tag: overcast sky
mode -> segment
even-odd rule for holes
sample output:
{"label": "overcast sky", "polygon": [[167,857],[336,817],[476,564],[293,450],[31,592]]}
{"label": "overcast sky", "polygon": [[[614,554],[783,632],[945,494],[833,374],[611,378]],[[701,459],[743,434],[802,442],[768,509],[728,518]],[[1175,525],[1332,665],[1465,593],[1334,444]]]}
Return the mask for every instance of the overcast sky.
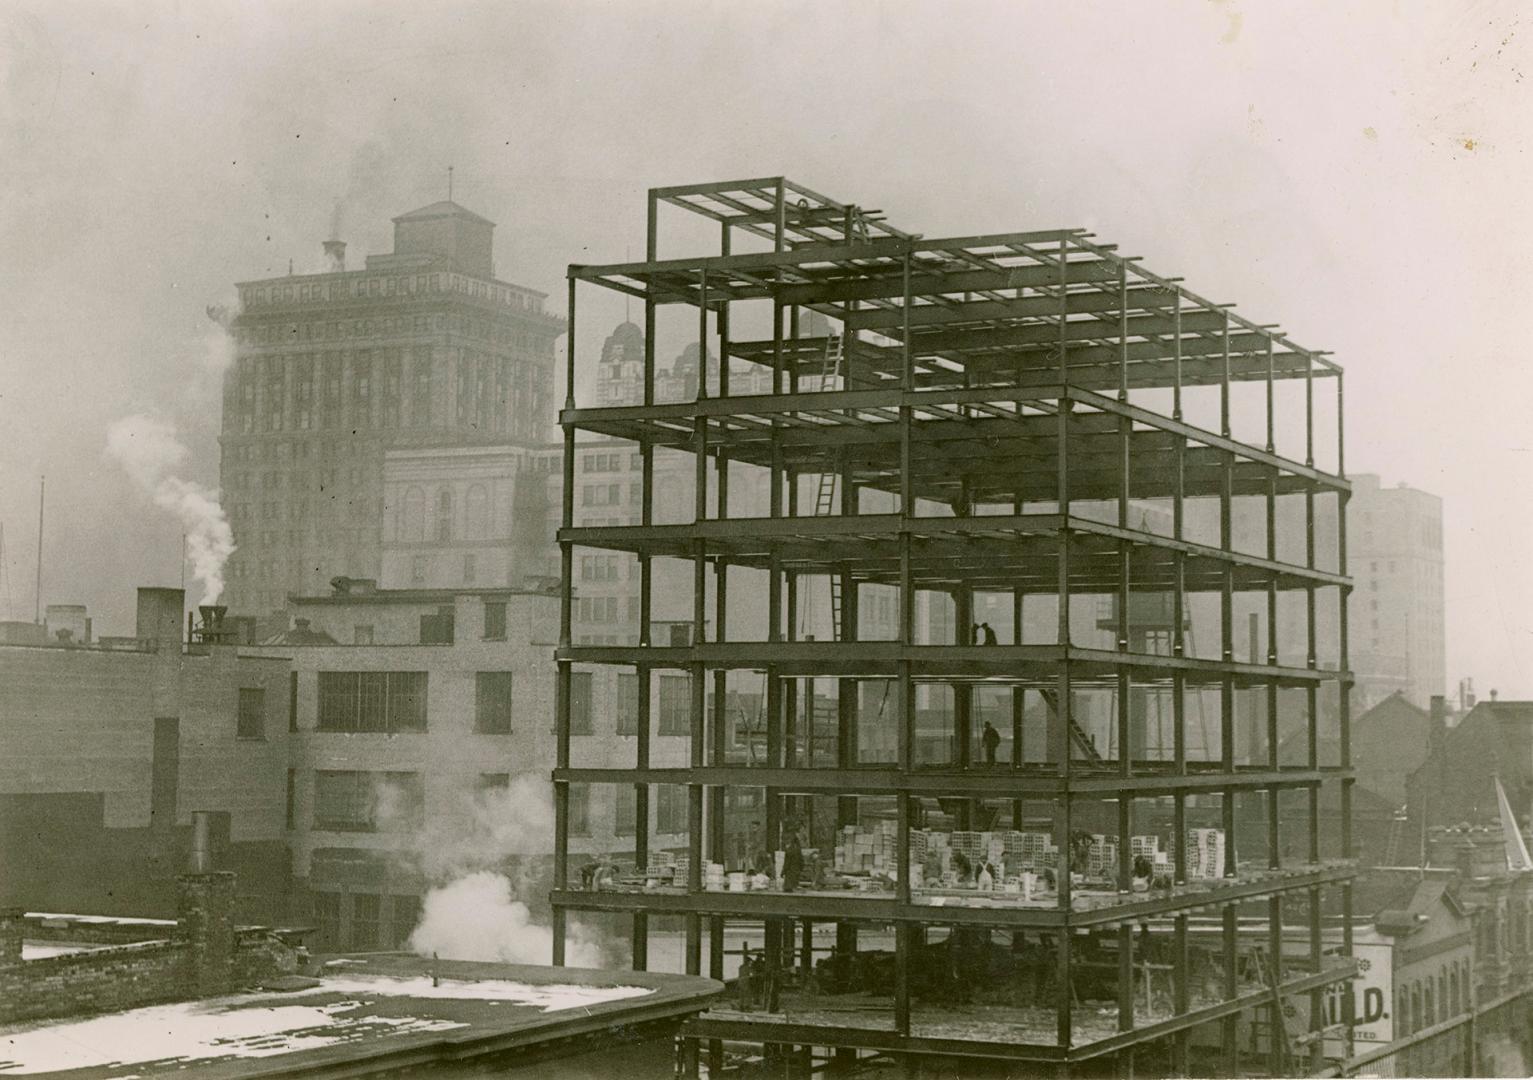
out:
{"label": "overcast sky", "polygon": [[[496,221],[499,276],[549,292],[559,311],[566,263],[616,261],[642,248],[647,186],[784,173],[829,195],[884,210],[897,225],[929,236],[1081,225],[1256,321],[1279,323],[1304,345],[1332,350],[1348,371],[1348,468],[1437,492],[1445,499],[1449,683],[1466,674],[1508,696],[1533,697],[1533,510],[1533,377],[1525,354],[1532,273],[1532,32],[1513,3],[1183,4],[635,3],[32,4],[10,0],[0,21],[0,515],[6,537],[0,616],[32,617],[38,475],[48,473],[49,519],[42,602],[90,604],[100,633],[131,633],[133,587],[180,582],[180,526],[101,456],[110,423],[141,411],[174,423],[196,452],[193,478],[217,483],[218,375],[204,307],[228,298],[234,281],[314,267],[338,198],[353,262],[391,247],[390,217],[445,195],[445,166],[455,165],[457,200]],[[623,310],[582,306],[580,349],[594,348]]]}

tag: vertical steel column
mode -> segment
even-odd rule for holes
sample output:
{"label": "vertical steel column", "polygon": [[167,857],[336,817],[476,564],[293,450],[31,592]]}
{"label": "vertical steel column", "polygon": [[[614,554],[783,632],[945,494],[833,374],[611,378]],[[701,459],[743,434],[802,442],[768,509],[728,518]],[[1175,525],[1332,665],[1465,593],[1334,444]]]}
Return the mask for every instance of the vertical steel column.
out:
{"label": "vertical steel column", "polygon": [[[1340,768],[1351,768],[1350,723],[1350,695],[1353,683],[1350,666],[1349,623],[1348,609],[1351,589],[1350,582],[1340,586],[1339,605],[1339,720]],[[1350,491],[1340,491],[1338,495],[1337,525],[1338,533],[1338,572],[1344,579],[1349,576],[1347,514]],[[1342,779],[1340,793],[1342,826],[1341,857],[1348,860],[1353,857],[1352,820],[1352,779]],[[1343,956],[1349,959],[1353,956],[1353,930],[1354,896],[1353,883],[1349,879],[1342,884],[1343,932]],[[1337,476],[1345,478],[1344,449],[1344,390],[1342,372],[1337,374]],[[1352,1051],[1351,1034],[1355,1010],[1353,995],[1343,995],[1344,1019],[1348,1026],[1348,1052]]]}
{"label": "vertical steel column", "polygon": [[1118,924],[1117,942],[1118,962],[1117,1029],[1121,1032],[1131,1031],[1134,1026],[1134,1007],[1135,993],[1133,973],[1133,955],[1134,947],[1132,922],[1124,921]]}
{"label": "vertical steel column", "polygon": [[911,953],[913,946],[913,928],[905,922],[898,922],[895,928],[895,964],[894,1025],[896,1034],[909,1035],[911,1026],[911,1002],[909,982]]}
{"label": "vertical steel column", "polygon": [[[1221,772],[1232,779],[1235,773],[1234,688],[1233,675],[1226,669],[1221,677]],[[1221,453],[1220,526],[1221,549],[1226,552],[1233,550],[1233,477],[1235,464],[1233,451],[1226,450]],[[1233,565],[1226,562],[1221,571],[1221,657],[1224,665],[1233,665]],[[1231,388],[1230,316],[1225,309],[1222,333],[1222,362],[1220,384],[1220,416],[1221,434],[1228,439],[1231,435],[1230,392]],[[1235,788],[1225,787],[1222,803],[1222,825],[1225,836],[1225,878],[1237,877]]]}
{"label": "vertical steel column", "polygon": [[[914,767],[913,755],[914,695],[910,649],[915,645],[915,606],[916,594],[912,563],[912,520],[915,516],[912,447],[913,428],[914,362],[910,322],[911,301],[911,250],[907,247],[901,259],[902,302],[901,319],[901,382],[903,398],[899,411],[900,437],[900,499],[901,529],[899,535],[900,579],[900,627],[901,657],[897,666],[898,720],[898,764],[902,774],[908,775]],[[910,974],[914,935],[913,928],[901,921],[896,930],[895,1030],[902,1035],[909,1035],[911,1025]],[[909,860],[910,798],[902,792],[897,794],[897,862],[896,902],[902,906],[909,905],[911,870]]]}
{"label": "vertical steel column", "polygon": [[[1060,926],[1057,950],[1058,993],[1056,1045],[1065,1050],[1071,1048],[1073,1037],[1072,945],[1071,932],[1069,925]],[[1068,852],[1061,848],[1061,859],[1066,863],[1058,879],[1063,883],[1069,881]],[[1064,802],[1068,807],[1068,798]]]}
{"label": "vertical steel column", "polygon": [[[1310,1075],[1318,1075],[1324,1064],[1324,1057],[1322,1033],[1326,1023],[1325,1012],[1325,988],[1317,987],[1310,992],[1311,1040],[1308,1066]],[[1321,913],[1322,894],[1320,888],[1312,887],[1308,892],[1309,965],[1317,973],[1323,968],[1323,937]]]}
{"label": "vertical steel column", "polygon": [[1173,322],[1173,419],[1179,421],[1183,419],[1182,397],[1183,383],[1182,300],[1182,291],[1177,287],[1174,291]]}
{"label": "vertical steel column", "polygon": [[914,379],[914,360],[910,329],[911,289],[911,251],[907,248],[902,257],[901,270],[903,296],[901,346],[903,399],[899,409],[900,499],[901,528],[899,535],[900,581],[900,628],[901,658],[897,664],[898,720],[898,763],[902,774],[913,770],[913,695],[912,672],[909,651],[915,644],[915,618],[916,592],[912,564],[912,521],[916,515],[912,458]]}
{"label": "vertical steel column", "polygon": [[1266,419],[1266,438],[1265,449],[1269,454],[1276,453],[1275,438],[1275,381],[1274,342],[1271,334],[1266,334],[1266,371],[1265,375],[1266,395],[1265,405]]}
{"label": "vertical steel column", "polygon": [[[1173,1014],[1179,1017],[1184,1015],[1190,1010],[1190,955],[1188,943],[1188,915],[1179,912],[1174,918],[1173,959]],[[1173,1073],[1178,1076],[1190,1076],[1190,1067],[1188,1059],[1189,1031],[1184,1028],[1173,1035]]]}
{"label": "vertical steel column", "polygon": [[[972,687],[966,682],[952,682],[954,730],[959,768],[966,770],[975,764],[972,749],[973,736],[972,725]],[[953,591],[955,620],[955,645],[968,645],[977,644],[973,640],[973,613],[972,589],[960,583]],[[970,826],[965,820],[959,827],[965,830]]]}
{"label": "vertical steel column", "polygon": [[[1279,689],[1274,675],[1268,674],[1266,686],[1266,719],[1267,767],[1274,772],[1279,769]],[[1274,669],[1280,662],[1277,649],[1278,629],[1277,605],[1279,597],[1276,574],[1269,571],[1267,593],[1266,664]],[[1269,867],[1276,868],[1282,866],[1279,816],[1281,791],[1275,784],[1267,788]],[[1276,525],[1278,470],[1273,467],[1268,470],[1266,500],[1266,549],[1268,561],[1275,564],[1277,560],[1277,529]],[[1268,354],[1269,378],[1269,408],[1271,388],[1271,343],[1269,338]]]}
{"label": "vertical steel column", "polygon": [[1187,883],[1187,860],[1186,855],[1187,843],[1186,804],[1187,792],[1180,788],[1173,791],[1173,826],[1174,834],[1173,867],[1175,885],[1182,886]]}
{"label": "vertical steel column", "polygon": [[[764,677],[766,725],[765,765],[770,768],[779,767],[782,761],[782,736],[783,682],[776,664],[767,664]],[[769,549],[767,635],[768,644],[779,644],[783,639],[783,574],[780,554],[775,544]],[[784,515],[784,487],[785,469],[782,439],[784,429],[780,417],[773,415],[771,426],[769,517],[779,521]],[[783,394],[783,304],[774,290],[773,304],[773,395]],[[766,787],[764,821],[767,849],[774,850],[779,837],[781,818],[780,796],[775,788]],[[778,187],[778,213],[777,250],[782,250],[782,188]],[[776,920],[767,920],[769,942],[777,942]],[[774,949],[768,948],[769,957]]]}
{"label": "vertical steel column", "polygon": [[[1014,771],[1021,768],[1024,756],[1025,689],[1019,685],[1013,685],[1010,691],[1012,741],[1010,766]],[[1020,646],[1024,644],[1024,608],[1025,594],[1021,585],[1014,585],[1012,589],[1013,645]],[[1012,515],[1020,517],[1023,510],[1023,501],[1019,482],[1013,497]],[[1022,818],[1022,800],[1013,800],[1013,829],[1020,830]],[[1017,409],[1021,413],[1020,401]]]}
{"label": "vertical steel column", "polygon": [[[1129,670],[1125,665],[1127,655],[1121,655],[1117,676],[1117,734],[1120,776],[1128,777],[1132,772],[1134,749],[1130,729],[1130,703],[1131,679]],[[1120,654],[1127,654],[1130,648],[1130,593],[1132,548],[1128,540],[1118,540],[1117,649]],[[1121,414],[1118,418],[1119,459],[1118,526],[1126,531],[1130,526],[1131,448],[1132,420]],[[1119,262],[1119,282],[1118,401],[1126,405],[1129,400],[1128,367],[1128,309],[1127,264]]]}
{"label": "vertical steel column", "polygon": [[[573,543],[567,539],[560,539],[561,571],[559,656],[556,665],[556,770],[568,769],[570,762],[572,663],[569,654],[572,644],[573,582]],[[555,813],[554,888],[562,893],[568,886],[568,844],[570,788],[566,780],[554,784]],[[562,466],[561,520],[563,530],[572,529],[574,522],[575,447],[575,425],[567,416],[564,421],[564,450]],[[576,342],[576,277],[568,279],[565,411],[575,410]],[[552,924],[552,964],[563,967],[566,954],[566,915],[562,906],[554,905]]]}
{"label": "vertical steel column", "polygon": [[[647,771],[650,765],[652,667],[642,658],[636,665],[636,770]],[[655,348],[657,305],[652,291],[646,286],[644,309],[644,333],[642,402],[647,408],[655,404]],[[639,556],[640,585],[638,641],[641,654],[652,645],[653,564],[651,555],[644,553]],[[642,873],[649,862],[649,784],[643,782],[635,784],[635,871]],[[654,497],[654,449],[649,437],[640,438],[641,470],[641,524],[646,527],[653,525]],[[633,914],[631,936],[632,963],[635,970],[647,969],[647,945],[648,913],[638,910]],[[655,262],[658,246],[658,201],[652,189],[648,199],[646,261]]]}
{"label": "vertical steel column", "polygon": [[1118,828],[1119,842],[1118,865],[1118,890],[1120,894],[1126,894],[1130,892],[1133,862],[1131,843],[1133,832],[1133,796],[1126,790],[1118,793]]}
{"label": "vertical steel column", "polygon": [[[1225,1000],[1234,1000],[1239,994],[1237,969],[1238,937],[1236,911],[1234,905],[1226,904],[1222,906],[1223,981]],[[1237,1054],[1238,1014],[1224,1017],[1221,1021],[1221,1041],[1224,1075],[1232,1077],[1239,1075]]]}
{"label": "vertical steel column", "polygon": [[[1071,644],[1069,565],[1070,528],[1069,439],[1069,417],[1073,404],[1069,394],[1067,357],[1068,311],[1068,275],[1067,240],[1061,238],[1059,251],[1060,293],[1059,382],[1056,415],[1056,499],[1060,526],[1058,538],[1057,569],[1058,624],[1057,641],[1062,657],[1056,683],[1055,733],[1049,750],[1067,788],[1071,769],[1071,723],[1069,651]],[[1068,838],[1069,798],[1067,793],[1061,818],[1066,842],[1060,845],[1062,856],[1067,858]],[[1060,876],[1060,904],[1069,910],[1069,869]]]}
{"label": "vertical steel column", "polygon": [[[689,760],[693,770],[703,766],[706,737],[706,666],[698,660],[689,662],[690,692]],[[703,849],[703,785],[693,782],[687,785],[688,811],[688,870],[686,886],[689,894],[701,892]],[[694,656],[706,640],[707,563],[705,541],[696,538],[692,545],[693,579],[693,621],[691,639]],[[694,418],[694,523],[705,522],[708,516],[708,433],[706,416],[699,415]],[[705,266],[699,273],[698,328],[699,355],[697,401],[705,401],[709,397],[707,385],[708,272]],[[701,920],[696,912],[685,914],[685,965],[687,974],[701,974]]]}
{"label": "vertical steel column", "polygon": [[1280,989],[1282,982],[1283,897],[1280,893],[1268,897],[1268,935],[1270,998],[1268,1005],[1269,1019],[1269,1065],[1270,1075],[1275,1077],[1285,1075],[1285,1060],[1286,1029],[1283,1021]]}
{"label": "vertical steel column", "polygon": [[[711,763],[718,768],[726,765],[728,713],[726,705],[729,671],[720,667],[714,675],[711,745]],[[717,784],[708,790],[707,824],[709,859],[726,864],[726,786]],[[722,398],[730,395],[730,348],[729,325],[730,303],[727,292],[719,303],[715,321],[719,342],[719,393]],[[715,560],[715,641],[727,642],[728,561],[721,557]],[[709,977],[719,981],[724,980],[725,919],[715,914],[709,920]],[[721,521],[729,518],[729,455],[722,445],[715,453],[716,493],[715,517]],[[723,1065],[723,1047],[718,1039],[709,1042],[709,1075],[716,1075]],[[720,255],[730,255],[732,228],[727,222],[721,225]],[[700,363],[707,352],[701,349]]]}

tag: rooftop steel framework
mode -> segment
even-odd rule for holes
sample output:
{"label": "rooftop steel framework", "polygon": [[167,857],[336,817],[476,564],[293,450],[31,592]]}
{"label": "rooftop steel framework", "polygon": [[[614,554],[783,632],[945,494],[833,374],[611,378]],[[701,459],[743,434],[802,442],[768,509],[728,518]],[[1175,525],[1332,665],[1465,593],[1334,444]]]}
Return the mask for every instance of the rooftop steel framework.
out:
{"label": "rooftop steel framework", "polygon": [[[1322,989],[1351,971],[1321,962],[1320,889],[1337,887],[1350,911],[1350,770],[1341,369],[1326,356],[1147,270],[1080,228],[932,239],[897,230],[879,216],[776,177],[651,189],[644,261],[568,268],[569,318],[557,703],[555,963],[562,963],[568,911],[632,912],[634,966],[645,966],[650,913],[684,916],[687,972],[701,974],[706,926],[710,973],[722,976],[724,918],[837,921],[864,920],[898,927],[893,1031],[702,1017],[686,1029],[697,1039],[1070,1062],[1168,1037],[1184,1065],[1190,1028],[1219,1019],[1230,1051],[1237,1011],[1309,992],[1318,1027]],[[1220,794],[1229,851],[1225,880],[1212,890],[1188,885],[1185,846],[1177,844],[1176,887],[1166,895],[1123,894],[1107,903],[1072,901],[1070,874],[1060,874],[1057,906],[937,907],[912,892],[908,841],[915,800],[940,796],[1051,802],[1056,835],[1068,839],[1077,799],[1117,801],[1122,881],[1127,880],[1135,799],[1171,796],[1180,838],[1188,799]],[[1133,919],[1171,918],[1179,947],[1173,1019],[1134,1028],[1132,1001],[1120,1003],[1120,1034],[1088,1043],[1072,1034],[1072,1005],[1064,994],[1051,1044],[940,1037],[911,1029],[910,936],[925,924],[1055,928],[1062,985],[1068,985],[1073,929],[1117,925],[1128,958]],[[765,788],[769,835],[792,795],[895,798],[899,859],[894,895],[705,892],[701,864],[721,854],[725,791],[734,786]],[[567,885],[570,784],[634,785],[639,860],[647,858],[650,784],[687,786],[690,872],[684,888],[623,893],[582,892]],[[959,761],[948,768],[919,765],[912,751],[915,690],[923,682],[951,685],[961,715],[976,684],[1012,687],[1018,746],[1024,689],[1049,702],[1046,761],[973,769],[965,721],[958,729]],[[642,403],[592,408],[577,405],[576,287],[584,281],[643,299],[646,330]],[[795,679],[894,679],[898,762],[872,769],[856,762],[851,697],[843,692],[834,767],[802,762],[792,726]],[[631,769],[571,767],[571,674],[575,663],[632,669],[639,679],[637,752]],[[639,644],[577,647],[570,637],[575,547],[633,554],[641,577]],[[1175,749],[1167,761],[1084,753],[1072,728],[1072,685],[1116,685],[1117,746],[1130,746],[1129,687],[1147,683],[1170,689]],[[915,599],[922,590],[953,596],[959,626],[968,627],[975,591],[1010,593],[1018,616],[1031,597],[1052,597],[1059,623],[1053,643],[919,644]],[[643,457],[641,523],[603,527],[575,526],[575,441],[581,431],[632,441]],[[1276,946],[1287,896],[1308,900],[1313,970],[1242,993],[1233,973],[1237,904],[1265,899]],[[718,356],[692,402],[655,402],[656,310],[668,304],[695,308],[700,357]],[[651,677],[661,668],[691,673],[690,766],[651,768]],[[1222,1002],[1194,1009],[1188,996],[1186,954],[1188,912],[1209,906],[1221,911],[1229,959]],[[745,765],[726,752],[725,676],[740,670],[765,672],[766,763]],[[652,561],[689,559],[694,583],[691,639],[681,646],[652,639]],[[689,452],[695,459],[695,512],[686,524],[655,524],[654,455],[662,449]],[[767,632],[762,641],[734,640],[725,615],[732,568],[766,572]],[[659,260],[661,207],[678,207],[719,223],[717,254]],[[833,641],[800,641],[793,611],[811,575],[835,580],[840,596]],[[1235,847],[1238,792],[1264,797],[1272,839],[1266,868],[1241,866]],[[899,639],[857,641],[858,588],[870,583],[900,590]],[[1188,755],[1188,693],[1203,685],[1219,692],[1220,756],[1205,762]],[[1308,793],[1308,850],[1299,866],[1282,866],[1276,843],[1279,794],[1290,789]],[[1234,694],[1243,687],[1265,694],[1266,760],[1236,763]],[[1278,762],[1279,692],[1291,687],[1308,697],[1308,757],[1299,767]],[[1237,659],[1232,646],[1235,593],[1266,596],[1268,655]],[[1185,639],[1185,598],[1199,592],[1219,597],[1221,632],[1218,658],[1198,657]],[[1303,386],[1303,460],[1277,452],[1275,393],[1286,379]],[[770,472],[768,515],[731,517],[730,463]],[[1169,647],[1152,650],[1130,622],[1134,594],[1161,593],[1172,607]],[[1089,647],[1070,599],[1083,593],[1112,597],[1116,647]],[[1307,644],[1303,663],[1279,663],[1278,596],[1302,596]],[[1231,394],[1239,387],[1265,397],[1265,440],[1255,445],[1232,436]],[[1323,683],[1339,684],[1339,761],[1320,763],[1317,697]],[[1302,498],[1307,549],[1302,560],[1279,557],[1277,500]],[[1266,551],[1240,551],[1233,542],[1235,500],[1265,505]],[[1318,590],[1335,591],[1339,664],[1327,669],[1317,659]],[[1340,859],[1322,859],[1318,804],[1323,783],[1340,789]],[[771,337],[738,341],[731,333],[731,307],[752,300],[771,306]],[[844,353],[833,378],[820,366],[834,343],[799,331],[806,310],[840,324]],[[1218,503],[1217,543],[1187,537],[1183,509],[1194,498]],[[729,373],[743,361],[770,369],[771,393],[731,394]],[[1317,499],[1336,505],[1333,567],[1317,557]],[[833,474],[835,513],[804,504],[797,480]],[[1183,409],[1197,387],[1217,387],[1217,424],[1196,426]],[[1169,505],[1172,527],[1157,531],[1133,519],[1143,499]],[[1336,430],[1318,430],[1317,395],[1334,393]],[[1335,472],[1316,467],[1317,441],[1334,439]],[[884,492],[895,512],[867,512],[862,492]],[[732,241],[744,234],[768,249],[734,254]]]}

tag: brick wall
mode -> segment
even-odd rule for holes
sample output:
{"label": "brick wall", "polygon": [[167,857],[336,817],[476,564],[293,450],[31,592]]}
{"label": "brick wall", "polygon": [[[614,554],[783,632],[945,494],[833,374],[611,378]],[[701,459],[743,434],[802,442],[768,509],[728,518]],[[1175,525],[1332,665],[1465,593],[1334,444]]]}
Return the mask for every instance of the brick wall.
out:
{"label": "brick wall", "polygon": [[[183,875],[179,880],[181,916],[178,926],[159,928],[174,933],[174,939],[119,944],[92,951],[25,961],[20,959],[22,937],[34,935],[32,925],[16,909],[0,909],[0,1023],[117,1010],[221,994],[296,971],[296,953],[268,931],[257,929],[234,930],[231,920],[234,875],[212,872]],[[48,920],[41,920],[37,930],[46,930]]]}
{"label": "brick wall", "polygon": [[190,998],[186,977],[188,946],[173,942],[148,942],[42,959],[0,967],[0,1023],[122,1009]]}

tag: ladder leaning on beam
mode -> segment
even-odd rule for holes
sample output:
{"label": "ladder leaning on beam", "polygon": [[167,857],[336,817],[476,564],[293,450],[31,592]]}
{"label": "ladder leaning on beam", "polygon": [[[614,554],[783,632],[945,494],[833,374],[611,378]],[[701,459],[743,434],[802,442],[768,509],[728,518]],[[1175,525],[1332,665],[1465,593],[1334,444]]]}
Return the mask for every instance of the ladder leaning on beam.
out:
{"label": "ladder leaning on beam", "polygon": [[[827,338],[818,390],[822,393],[834,389],[836,381],[841,377],[844,355],[844,336],[840,333],[831,333]],[[832,515],[837,484],[837,470],[833,467],[820,474],[813,515],[819,517]],[[830,584],[832,640],[841,640],[842,583],[839,574],[833,572],[828,575]]]}
{"label": "ladder leaning on beam", "polygon": [[[1087,761],[1094,765],[1103,765],[1103,759],[1090,736],[1075,718],[1073,708],[1068,718],[1068,727],[1071,741],[1082,750]],[[1038,693],[1051,713],[1057,718],[1061,715],[1058,691],[1039,688]]]}

